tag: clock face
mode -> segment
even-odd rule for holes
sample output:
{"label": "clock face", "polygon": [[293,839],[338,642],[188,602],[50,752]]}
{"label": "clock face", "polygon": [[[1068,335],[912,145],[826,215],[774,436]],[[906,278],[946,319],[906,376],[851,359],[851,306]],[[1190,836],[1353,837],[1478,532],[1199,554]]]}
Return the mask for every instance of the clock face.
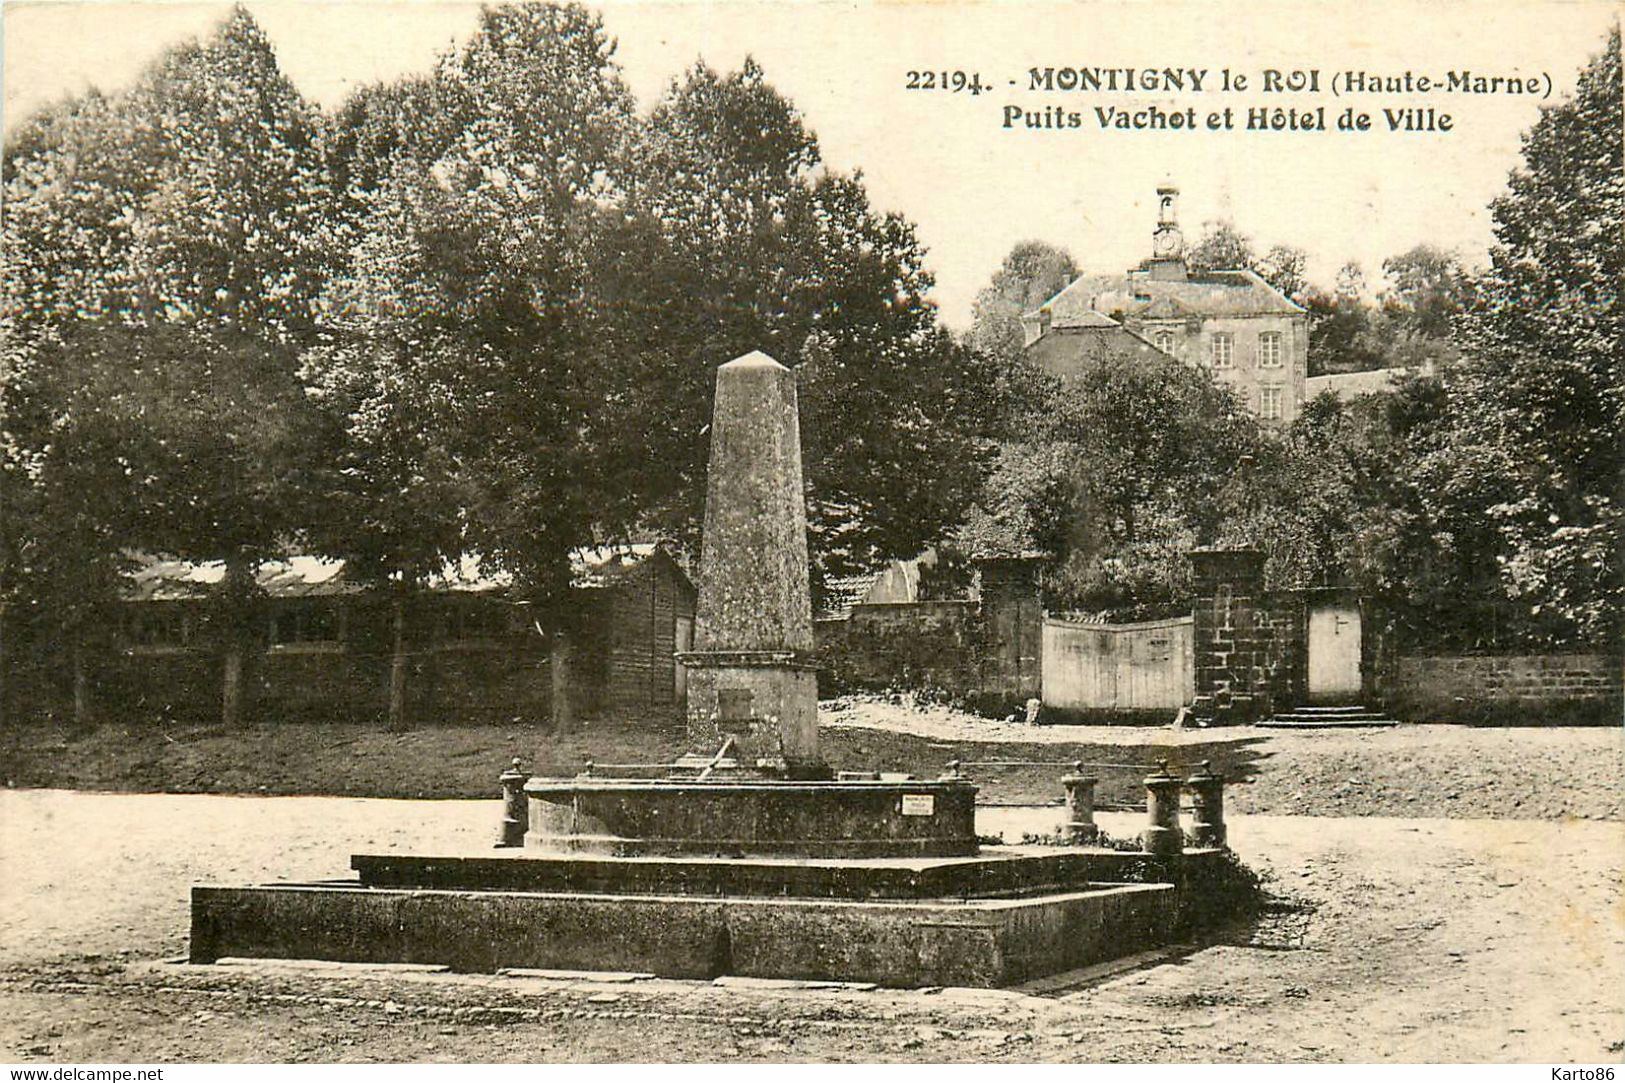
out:
{"label": "clock face", "polygon": [[1179,232],[1174,229],[1158,229],[1153,236],[1153,254],[1159,257],[1167,257],[1177,254],[1181,240]]}

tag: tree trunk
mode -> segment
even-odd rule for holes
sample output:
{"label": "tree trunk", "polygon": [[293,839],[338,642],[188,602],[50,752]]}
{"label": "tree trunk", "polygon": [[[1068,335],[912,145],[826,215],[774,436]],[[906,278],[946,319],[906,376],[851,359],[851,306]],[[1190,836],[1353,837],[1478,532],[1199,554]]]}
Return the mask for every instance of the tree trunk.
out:
{"label": "tree trunk", "polygon": [[555,733],[566,732],[573,728],[574,720],[569,688],[570,680],[570,642],[563,632],[555,631],[551,637],[549,660],[551,691],[551,720]]}
{"label": "tree trunk", "polygon": [[235,727],[242,716],[244,647],[240,636],[235,635],[227,645],[223,661],[222,690],[222,726]]}
{"label": "tree trunk", "polygon": [[227,562],[225,589],[226,622],[228,629],[223,662],[221,723],[226,727],[235,727],[246,720],[246,689],[244,675],[250,630],[247,626],[250,619],[249,609],[254,587],[254,562],[240,556]]}
{"label": "tree trunk", "polygon": [[404,732],[408,727],[406,713],[406,692],[408,657],[406,649],[406,619],[404,599],[397,597],[393,604],[393,641],[389,681],[387,727],[390,732]]}
{"label": "tree trunk", "polygon": [[85,649],[80,632],[80,641],[75,642],[73,653],[72,693],[73,699],[73,716],[76,729],[88,730],[93,723],[88,671],[85,661]]}

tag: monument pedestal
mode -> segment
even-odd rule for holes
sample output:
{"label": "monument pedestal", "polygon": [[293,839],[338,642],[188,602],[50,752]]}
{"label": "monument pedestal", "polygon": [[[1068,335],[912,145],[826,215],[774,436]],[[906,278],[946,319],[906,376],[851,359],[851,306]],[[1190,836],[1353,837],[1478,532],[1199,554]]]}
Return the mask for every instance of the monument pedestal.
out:
{"label": "monument pedestal", "polygon": [[687,668],[687,723],[691,754],[677,766],[701,764],[732,739],[731,756],[743,769],[793,779],[828,779],[831,774],[817,752],[816,667],[796,651],[729,651],[711,650],[680,653],[677,661]]}

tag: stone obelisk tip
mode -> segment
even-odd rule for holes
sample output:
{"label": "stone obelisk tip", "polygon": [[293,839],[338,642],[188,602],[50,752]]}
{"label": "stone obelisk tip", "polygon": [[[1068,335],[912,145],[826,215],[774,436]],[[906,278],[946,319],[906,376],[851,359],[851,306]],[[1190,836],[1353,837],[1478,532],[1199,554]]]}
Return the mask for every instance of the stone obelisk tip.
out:
{"label": "stone obelisk tip", "polygon": [[747,368],[766,368],[779,371],[790,372],[787,368],[770,356],[760,351],[752,351],[720,366],[718,372]]}

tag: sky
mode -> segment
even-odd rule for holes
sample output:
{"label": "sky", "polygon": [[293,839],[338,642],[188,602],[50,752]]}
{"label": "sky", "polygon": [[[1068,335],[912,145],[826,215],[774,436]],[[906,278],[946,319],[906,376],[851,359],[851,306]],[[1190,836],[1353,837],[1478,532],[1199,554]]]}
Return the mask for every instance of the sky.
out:
{"label": "sky", "polygon": [[[628,84],[645,108],[696,59],[728,71],[753,55],[816,133],[829,168],[862,171],[874,205],[914,221],[938,283],[934,296],[950,326],[967,326],[973,301],[1015,242],[1036,238],[1067,248],[1088,272],[1119,272],[1149,255],[1158,184],[1170,180],[1181,189],[1180,222],[1190,240],[1211,220],[1230,219],[1261,248],[1284,242],[1308,251],[1310,279],[1327,284],[1352,259],[1376,282],[1382,260],[1423,242],[1455,250],[1469,263],[1481,262],[1491,237],[1488,207],[1519,160],[1519,136],[1538,119],[1540,105],[1562,99],[1619,14],[1614,0],[1322,4],[1139,2],[716,0],[611,0],[599,4]],[[3,9],[5,130],[63,95],[125,86],[166,47],[208,31],[229,10],[225,4],[8,0]],[[473,31],[479,5],[433,1],[250,0],[246,5],[275,45],[282,68],[309,99],[332,109],[356,86],[429,69],[437,55]],[[1187,75],[1184,89],[1058,89],[1079,69],[1129,69],[1138,85],[1148,69],[1205,72],[1198,92]],[[1534,80],[1535,94],[1417,92],[1415,78],[1459,72]],[[1245,130],[1248,109],[1324,110],[1328,130]],[[1151,110],[1194,117],[1195,129],[1103,128],[1096,110],[1114,109],[1149,122]],[[984,93],[908,89],[911,71],[979,75]],[[1413,81],[1409,89],[1363,94],[1333,87],[1349,70]],[[1262,89],[1269,72],[1319,72],[1313,90]],[[1338,132],[1335,121],[1349,107],[1372,118],[1370,131]],[[1030,90],[1031,70],[1055,69],[1056,90]],[[1208,130],[1207,118],[1228,106],[1235,128]],[[1224,70],[1248,79],[1246,88],[1220,89]],[[1423,129],[1391,131],[1385,109]]]}

